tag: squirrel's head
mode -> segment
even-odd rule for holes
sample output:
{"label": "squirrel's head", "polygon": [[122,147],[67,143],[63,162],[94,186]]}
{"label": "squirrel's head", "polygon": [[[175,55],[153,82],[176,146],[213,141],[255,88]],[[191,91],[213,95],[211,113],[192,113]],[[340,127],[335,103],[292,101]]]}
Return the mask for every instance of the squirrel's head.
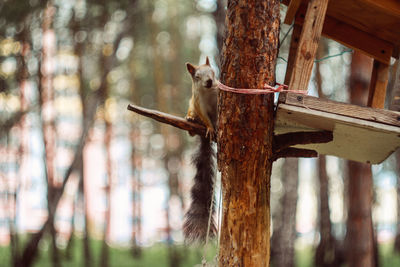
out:
{"label": "squirrel's head", "polygon": [[206,57],[206,63],[202,65],[198,66],[193,65],[189,63],[186,63],[186,67],[192,78],[193,84],[200,87],[211,88],[216,86],[215,75],[214,71],[213,70],[210,65],[209,59],[210,58]]}

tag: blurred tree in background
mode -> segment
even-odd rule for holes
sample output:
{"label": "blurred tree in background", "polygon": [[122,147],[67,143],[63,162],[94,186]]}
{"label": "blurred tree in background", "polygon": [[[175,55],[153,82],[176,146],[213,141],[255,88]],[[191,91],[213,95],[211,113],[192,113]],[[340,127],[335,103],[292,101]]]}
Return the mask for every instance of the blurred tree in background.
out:
{"label": "blurred tree in background", "polygon": [[[132,103],[181,116],[185,115],[191,91],[190,79],[185,68],[185,62],[199,63],[209,56],[218,74],[219,56],[224,36],[226,0],[157,0],[153,1],[139,0],[49,0],[8,0],[0,2],[0,266],[192,266],[199,263],[203,247],[187,247],[183,245],[182,218],[188,202],[192,173],[190,160],[194,141],[185,133],[126,112],[127,103]],[[333,259],[332,246],[341,250],[346,234],[347,212],[351,220],[352,208],[362,209],[346,202],[356,195],[346,193],[346,171],[342,160],[327,156],[318,162],[309,158],[276,163],[271,181],[271,201],[273,218],[272,259],[274,266],[310,266],[315,263]],[[398,224],[396,185],[399,179],[399,169],[393,156],[372,169],[369,186],[362,195],[369,197],[369,208],[368,242],[373,241],[374,232],[379,242],[379,259],[382,266],[395,266],[400,263],[400,257],[391,250]],[[340,55],[320,62],[310,85],[310,93],[339,101],[350,101],[348,87],[354,88],[353,60],[356,55],[340,54],[346,48],[327,40],[318,57]],[[282,23],[280,37],[280,57],[276,66],[277,81],[283,83],[292,27]],[[393,110],[397,108],[398,86],[392,85]],[[217,250],[217,240],[207,250],[208,259],[213,259]],[[393,72],[393,82],[399,77],[398,70]],[[281,7],[282,18],[287,8]],[[217,207],[220,198],[217,186]],[[359,255],[348,249],[351,256]],[[349,190],[358,186],[348,184]],[[312,258],[321,255],[322,261]],[[368,195],[371,189],[375,197]],[[400,243],[397,236],[397,252]]]}

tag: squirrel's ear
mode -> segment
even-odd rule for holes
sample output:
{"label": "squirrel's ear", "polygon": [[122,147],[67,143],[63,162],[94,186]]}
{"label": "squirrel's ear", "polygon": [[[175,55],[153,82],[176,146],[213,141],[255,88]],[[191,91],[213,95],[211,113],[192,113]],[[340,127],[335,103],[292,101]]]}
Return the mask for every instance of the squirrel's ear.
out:
{"label": "squirrel's ear", "polygon": [[195,74],[196,68],[195,66],[189,63],[186,63],[186,66],[189,73],[193,76]]}
{"label": "squirrel's ear", "polygon": [[206,58],[206,65],[210,66],[210,64],[208,56]]}

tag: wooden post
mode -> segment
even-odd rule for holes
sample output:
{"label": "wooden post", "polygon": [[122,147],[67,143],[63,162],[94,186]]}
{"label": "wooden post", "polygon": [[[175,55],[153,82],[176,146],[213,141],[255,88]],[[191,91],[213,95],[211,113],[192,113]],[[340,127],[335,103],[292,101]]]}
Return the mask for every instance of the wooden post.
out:
{"label": "wooden post", "polygon": [[378,61],[374,60],[372,73],[369,92],[368,101],[368,106],[375,108],[384,108],[386,93],[386,89],[388,81],[389,75],[389,65]]}
{"label": "wooden post", "polygon": [[328,3],[328,0],[311,0],[308,5],[298,47],[294,61],[291,77],[289,84],[289,88],[293,90],[307,90],[309,81],[311,77],[312,70],[315,57],[322,30]]}
{"label": "wooden post", "polygon": [[[270,252],[270,181],[273,153],[272,149],[274,120],[273,115],[273,95],[242,95],[220,91],[219,96],[218,147],[218,167],[221,172],[223,199],[223,211],[220,238],[219,266],[269,266]],[[280,20],[279,16],[280,2],[276,0],[230,0],[228,4],[226,19],[226,35],[221,57],[221,82],[229,86],[239,88],[262,88],[265,83],[273,85],[275,81],[275,67],[278,49]]]}
{"label": "wooden post", "polygon": [[288,6],[286,14],[284,21],[285,24],[291,24],[299,8],[302,1],[300,0],[291,0]]}
{"label": "wooden post", "polygon": [[296,18],[294,22],[289,51],[288,60],[286,70],[284,84],[289,84],[293,72],[296,54],[299,46],[300,37],[302,29],[302,24],[299,22],[298,17],[299,13],[296,13]]}

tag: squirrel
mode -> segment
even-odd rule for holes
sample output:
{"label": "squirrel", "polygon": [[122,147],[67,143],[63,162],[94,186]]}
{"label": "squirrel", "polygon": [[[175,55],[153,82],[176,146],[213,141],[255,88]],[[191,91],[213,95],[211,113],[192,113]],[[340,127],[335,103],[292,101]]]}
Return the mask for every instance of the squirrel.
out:
{"label": "squirrel", "polygon": [[[196,241],[205,242],[207,234],[209,215],[211,218],[209,232],[209,237],[214,237],[217,231],[215,222],[213,218],[215,211],[214,204],[211,206],[214,197],[213,191],[215,172],[215,152],[212,146],[211,140],[215,134],[215,129],[217,118],[217,97],[218,89],[214,71],[211,67],[207,56],[205,64],[198,66],[186,63],[186,67],[192,78],[192,96],[190,100],[186,120],[199,122],[205,125],[207,129],[206,136],[200,136],[200,144],[192,159],[192,163],[196,169],[196,173],[194,177],[194,184],[191,189],[191,203],[184,220],[183,230],[185,241],[190,243]],[[210,215],[210,207],[212,210]]]}

